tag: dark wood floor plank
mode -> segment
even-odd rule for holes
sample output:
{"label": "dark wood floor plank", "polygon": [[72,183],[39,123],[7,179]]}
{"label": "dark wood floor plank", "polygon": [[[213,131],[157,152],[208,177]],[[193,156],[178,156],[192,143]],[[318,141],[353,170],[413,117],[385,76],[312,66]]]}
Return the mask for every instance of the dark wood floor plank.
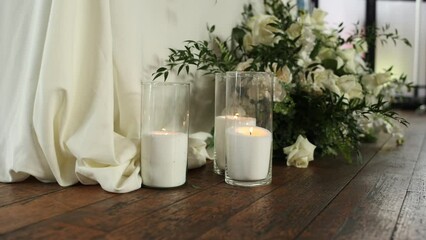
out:
{"label": "dark wood floor plank", "polygon": [[248,191],[235,188],[217,186],[198,194],[197,194],[151,214],[140,218],[133,222],[111,233],[107,238],[114,239],[124,236],[129,239],[141,239],[176,238],[183,239],[194,238],[213,226],[220,223],[237,212],[251,204],[271,190],[272,186],[261,187]]}
{"label": "dark wood floor plank", "polygon": [[30,178],[23,182],[6,184],[4,183],[0,183],[0,207],[17,202],[27,200],[25,199],[33,198],[54,192],[64,189],[56,183],[42,183],[33,178]]}
{"label": "dark wood floor plank", "polygon": [[392,237],[394,239],[426,239],[426,190],[425,186],[426,180],[426,141],[425,141],[420,155],[416,164],[412,179],[399,216],[397,222],[394,233]]}
{"label": "dark wood floor plank", "polygon": [[[295,173],[291,180],[282,185],[276,190],[260,199],[247,208],[233,216],[219,225],[202,235],[200,239],[213,239],[217,238],[226,239],[255,239],[259,238],[274,239],[290,239],[295,237],[303,228],[309,224],[312,220],[345,186],[356,174],[363,166],[363,164],[357,165],[356,164],[350,165],[343,162],[339,159],[323,159],[312,162],[308,169],[283,168],[284,174],[291,173]],[[388,138],[384,138],[376,144],[366,145],[363,150],[363,156],[367,162],[382,145],[386,142]]]}
{"label": "dark wood floor plank", "polygon": [[[123,235],[130,239],[145,238],[180,237],[181,238],[194,238],[200,236],[210,229],[220,225],[228,220],[227,219],[237,214],[253,204],[257,204],[258,200],[263,199],[270,193],[274,194],[276,190],[285,186],[291,189],[296,188],[304,188],[299,185],[292,182],[304,175],[308,176],[312,176],[316,170],[312,168],[305,169],[285,168],[282,161],[274,166],[273,181],[271,185],[263,187],[253,188],[240,188],[227,185],[223,183],[208,191],[196,194],[182,201],[149,215],[129,224],[124,227],[112,232],[108,237],[113,239]],[[323,170],[334,172],[333,163],[324,161]],[[339,162],[339,166],[358,169],[362,166],[349,165]],[[285,197],[280,197],[275,199],[280,206],[285,201]],[[377,147],[366,150],[366,156],[368,159],[368,153],[372,155]],[[250,221],[250,219],[245,219],[237,225],[237,229],[245,222]],[[306,181],[300,180],[301,185],[309,185]],[[147,223],[140,227],[141,222]],[[239,229],[242,233],[246,229]],[[334,159],[334,164],[338,161]],[[215,235],[219,237],[222,235]]]}
{"label": "dark wood floor plank", "polygon": [[70,230],[76,227],[80,227],[92,229],[104,232],[108,232],[125,225],[133,221],[188,197],[198,192],[206,191],[219,183],[223,182],[223,176],[219,176],[213,173],[212,163],[208,163],[208,165],[199,169],[191,170],[188,175],[188,181],[186,185],[175,189],[153,189],[143,188],[137,191],[125,194],[119,194],[107,199],[76,209],[27,226],[9,234],[9,236],[20,236],[22,231],[29,235],[39,232],[48,231],[54,234],[54,230],[50,229],[53,223],[60,223],[66,230],[68,226]]}
{"label": "dark wood floor plank", "polygon": [[29,232],[25,231],[13,232],[8,234],[0,235],[0,239],[6,240],[27,239],[39,239],[46,240],[53,239],[51,240],[68,239],[76,240],[81,239],[103,239],[104,233],[93,229],[75,226],[62,223],[58,222],[52,222],[49,229],[44,229],[43,231],[39,231]]}
{"label": "dark wood floor plank", "polygon": [[426,192],[408,192],[399,216],[397,225],[394,233],[391,239],[417,239],[422,240],[426,239]]}
{"label": "dark wood floor plank", "polygon": [[[243,188],[230,186],[224,183],[219,184],[206,191],[199,192],[183,200],[147,215],[140,215],[140,218],[121,228],[114,231],[107,238],[114,239],[124,236],[128,239],[153,238],[165,238],[178,237],[179,239],[192,238],[197,236],[213,226],[224,221],[228,217],[242,209],[266,194],[281,186],[284,182],[292,179],[291,175],[279,174],[274,179],[271,185],[254,188]],[[210,170],[207,179],[212,177],[212,166],[209,165]]]}
{"label": "dark wood floor plank", "polygon": [[12,231],[30,224],[36,223],[41,221],[76,209],[89,204],[115,196],[114,194],[108,193],[99,188],[99,186],[83,186],[79,185],[79,186],[70,187],[53,193],[34,198],[29,199],[5,206],[0,208],[0,234]]}
{"label": "dark wood floor plank", "polygon": [[425,126],[420,124],[411,127],[407,132],[407,136],[406,143],[400,147],[395,147],[394,141],[389,141],[385,147],[374,157],[358,175],[309,226],[300,236],[301,239],[390,239],[407,190],[410,182],[417,159],[421,150],[422,145],[425,140]]}

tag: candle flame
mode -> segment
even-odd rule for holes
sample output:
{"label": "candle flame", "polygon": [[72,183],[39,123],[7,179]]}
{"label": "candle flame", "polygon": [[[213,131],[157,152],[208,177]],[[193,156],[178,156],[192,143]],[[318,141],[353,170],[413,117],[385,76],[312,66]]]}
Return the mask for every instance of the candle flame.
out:
{"label": "candle flame", "polygon": [[252,135],[253,129],[253,127],[250,127],[249,131],[250,135]]}
{"label": "candle flame", "polygon": [[166,131],[166,129],[164,128],[161,129],[162,131]]}

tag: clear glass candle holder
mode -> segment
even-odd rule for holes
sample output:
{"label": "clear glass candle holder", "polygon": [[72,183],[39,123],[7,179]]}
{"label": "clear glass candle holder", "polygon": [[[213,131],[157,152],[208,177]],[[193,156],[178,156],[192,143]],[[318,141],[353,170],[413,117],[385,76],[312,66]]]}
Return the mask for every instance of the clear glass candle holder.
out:
{"label": "clear glass candle holder", "polygon": [[[232,115],[228,116],[228,112],[226,106],[226,94],[227,80],[233,80],[228,77],[226,73],[215,73],[215,106],[214,141],[214,172],[220,175],[224,175],[225,171],[226,147],[227,143],[226,142],[225,134],[226,124],[227,119],[235,119],[229,117],[234,117],[234,111]],[[245,117],[242,114],[235,124],[239,124],[242,126],[255,126],[256,124],[255,118]]]}
{"label": "clear glass candle holder", "polygon": [[186,181],[189,119],[189,110],[190,84],[185,82],[142,82],[141,131],[141,170],[142,182],[144,186],[159,188],[169,188],[183,185]]}
{"label": "clear glass candle holder", "polygon": [[225,77],[226,81],[225,135],[226,146],[225,169],[225,182],[232,185],[243,186],[256,186],[270,184],[272,179],[272,144],[273,86],[273,74],[264,72],[227,72]]}

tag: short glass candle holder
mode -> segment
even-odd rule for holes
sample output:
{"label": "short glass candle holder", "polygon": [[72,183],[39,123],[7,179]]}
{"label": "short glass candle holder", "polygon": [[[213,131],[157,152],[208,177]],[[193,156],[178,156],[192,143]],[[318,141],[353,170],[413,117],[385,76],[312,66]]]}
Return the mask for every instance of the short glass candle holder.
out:
{"label": "short glass candle holder", "polygon": [[190,84],[185,82],[142,82],[141,127],[141,170],[142,182],[144,186],[159,188],[168,188],[181,186],[186,182],[189,117],[189,108]]}
{"label": "short glass candle holder", "polygon": [[226,144],[225,173],[225,182],[232,185],[243,186],[257,186],[270,184],[272,180],[272,140],[273,74],[264,72],[226,72],[226,79],[225,140]]}

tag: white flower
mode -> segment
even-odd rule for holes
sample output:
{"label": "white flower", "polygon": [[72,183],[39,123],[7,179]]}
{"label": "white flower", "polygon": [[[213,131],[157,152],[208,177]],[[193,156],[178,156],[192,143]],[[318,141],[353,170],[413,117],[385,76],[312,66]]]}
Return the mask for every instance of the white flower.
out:
{"label": "white flower", "polygon": [[370,74],[362,77],[361,81],[364,86],[368,92],[375,96],[377,96],[381,91],[386,84],[391,81],[391,74],[387,72],[385,73]]}
{"label": "white flower", "polygon": [[271,46],[279,40],[275,35],[276,32],[281,31],[269,24],[275,23],[280,20],[274,16],[270,15],[256,15],[250,19],[247,23],[247,27],[251,30],[251,33],[247,33],[244,37],[243,42],[244,48],[248,51],[252,50],[252,46],[254,46],[262,44]]}
{"label": "white flower", "polygon": [[299,23],[295,22],[297,23],[292,23],[288,29],[286,31],[289,37],[293,40],[300,36],[302,32],[302,28],[303,26]]}
{"label": "white flower", "polygon": [[285,154],[287,154],[287,166],[294,166],[298,168],[305,168],[308,166],[309,162],[310,161],[314,160],[314,153],[316,146],[309,142],[308,139],[304,138],[303,136],[299,135],[296,141],[293,145],[286,147],[283,149]]}
{"label": "white flower", "polygon": [[337,63],[336,69],[339,69],[345,64],[343,59],[339,56],[338,57],[334,49],[326,47],[322,47],[319,52],[317,56],[321,61],[328,59],[332,59],[336,61]]}
{"label": "white flower", "polygon": [[[272,71],[277,79],[278,80],[281,82],[286,83],[286,84],[291,83],[293,76],[292,78],[292,74],[290,70],[287,66],[280,68],[276,67],[278,66],[277,63],[273,63],[272,66]],[[271,72],[271,69],[269,67],[264,71],[268,72]]]}
{"label": "white flower", "polygon": [[243,39],[243,46],[246,51],[251,51],[253,47],[252,48],[253,44],[253,38],[251,34],[250,33],[246,33],[246,34]]}
{"label": "white flower", "polygon": [[337,55],[340,57],[344,60],[345,64],[343,68],[344,71],[348,73],[356,73],[357,66],[355,61],[356,53],[354,49],[350,48],[346,49],[338,50]]}
{"label": "white flower", "polygon": [[317,70],[312,73],[311,79],[312,77],[312,89],[316,92],[322,92],[322,89],[327,89],[335,93],[340,96],[341,96],[341,92],[340,88],[336,85],[338,78],[331,70]]}
{"label": "white flower", "polygon": [[362,90],[363,90],[361,85],[358,81],[357,77],[354,75],[345,75],[340,77],[337,81],[337,85],[345,96],[345,97],[349,99],[356,98],[362,98],[363,96]]}
{"label": "white flower", "polygon": [[249,59],[244,62],[240,62],[237,66],[235,70],[236,71],[243,71],[250,67],[253,62],[253,59],[251,58]]}
{"label": "white flower", "polygon": [[309,57],[314,48],[316,43],[316,37],[312,29],[306,27],[302,29],[302,32],[301,37],[298,41],[298,43],[301,47],[301,49],[299,53],[300,61],[297,63],[301,66],[305,66],[309,65],[312,61],[313,60]]}
{"label": "white flower", "polygon": [[191,134],[189,135],[188,144],[188,169],[198,168],[199,167],[203,166],[206,162],[206,158],[211,158],[208,154],[206,149],[207,143],[206,145],[206,141],[208,138],[212,138],[211,134],[204,132],[196,132],[198,133]]}
{"label": "white flower", "polygon": [[323,29],[325,26],[325,18],[328,14],[328,13],[320,9],[315,8],[312,13],[311,16],[311,21],[315,28],[319,29]]}

